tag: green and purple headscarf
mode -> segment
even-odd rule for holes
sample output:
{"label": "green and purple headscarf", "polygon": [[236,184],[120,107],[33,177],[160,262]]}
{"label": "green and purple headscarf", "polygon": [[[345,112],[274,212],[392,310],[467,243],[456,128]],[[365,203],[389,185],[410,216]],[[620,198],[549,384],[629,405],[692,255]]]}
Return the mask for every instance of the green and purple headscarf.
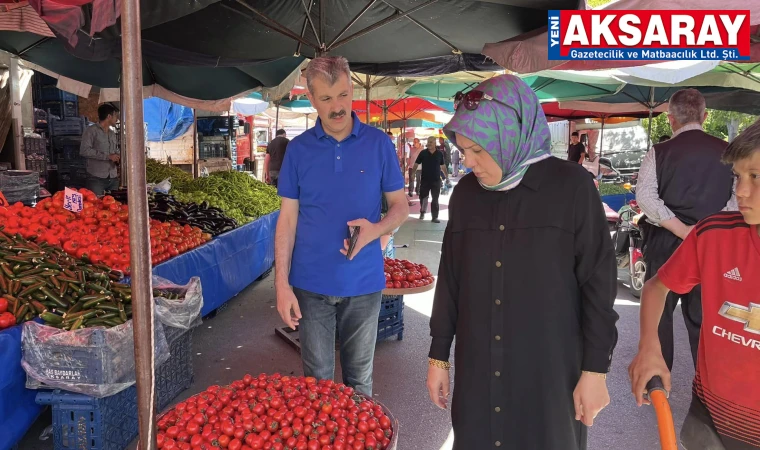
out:
{"label": "green and purple headscarf", "polygon": [[551,157],[551,138],[546,119],[537,97],[530,87],[518,77],[511,75],[500,75],[483,82],[474,89],[492,97],[494,100],[482,99],[475,111],[469,111],[463,106],[459,107],[451,120],[444,128],[444,132],[451,142],[455,143],[455,134],[461,135],[473,141],[486,150],[503,171],[502,181],[494,187],[481,184],[486,190],[507,191],[518,186],[530,165]]}

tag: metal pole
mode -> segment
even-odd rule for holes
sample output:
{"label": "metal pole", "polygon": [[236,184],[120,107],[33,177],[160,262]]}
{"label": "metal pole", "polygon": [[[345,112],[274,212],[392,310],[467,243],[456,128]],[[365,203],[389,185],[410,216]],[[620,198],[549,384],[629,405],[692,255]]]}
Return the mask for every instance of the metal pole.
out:
{"label": "metal pole", "polygon": [[122,26],[122,47],[125,129],[131,130],[126,137],[127,150],[128,196],[132,291],[133,299],[133,319],[135,350],[138,423],[139,428],[138,449],[143,450],[156,450],[154,378],[154,326],[151,273],[151,260],[146,182],[143,122],[143,94],[140,4],[139,0],[122,0],[121,22]]}
{"label": "metal pole", "polygon": [[383,126],[387,131],[389,128],[387,113],[388,111],[387,100],[383,100]]}
{"label": "metal pole", "polygon": [[[11,118],[11,134],[13,137],[13,165],[16,170],[26,170],[25,160],[26,161],[23,147],[24,139],[22,116],[22,105],[23,93],[21,89],[21,83],[19,59],[16,55],[10,58],[9,77],[9,86]],[[31,80],[29,84],[31,87]]]}
{"label": "metal pole", "polygon": [[651,131],[652,133],[652,124],[654,104],[654,98],[655,92],[654,87],[650,87],[650,100],[649,104],[648,129],[648,142],[647,149],[650,149],[652,146]]}
{"label": "metal pole", "polygon": [[276,110],[275,129],[275,135],[279,127],[279,114],[280,102],[278,101],[274,104],[276,104]]}
{"label": "metal pole", "polygon": [[[124,104],[124,92],[123,79],[121,76],[119,82],[120,95],[119,110],[120,118],[119,131],[120,153],[120,161],[119,165],[120,177],[120,185],[123,187],[128,185],[127,160],[126,137],[126,131],[125,126],[126,120]],[[122,67],[122,73],[123,71],[123,65]]]}
{"label": "metal pole", "polygon": [[371,120],[370,111],[370,92],[371,86],[370,79],[370,75],[366,75],[365,93],[366,109],[367,125],[370,125]]}

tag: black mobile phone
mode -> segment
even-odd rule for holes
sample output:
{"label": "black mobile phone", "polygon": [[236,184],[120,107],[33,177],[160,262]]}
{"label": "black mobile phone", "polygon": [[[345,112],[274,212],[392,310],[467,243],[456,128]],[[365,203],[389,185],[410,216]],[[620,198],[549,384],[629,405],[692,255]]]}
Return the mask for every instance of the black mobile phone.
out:
{"label": "black mobile phone", "polygon": [[348,226],[348,231],[349,247],[346,256],[349,260],[352,255],[355,246],[359,236],[360,228],[359,226]]}

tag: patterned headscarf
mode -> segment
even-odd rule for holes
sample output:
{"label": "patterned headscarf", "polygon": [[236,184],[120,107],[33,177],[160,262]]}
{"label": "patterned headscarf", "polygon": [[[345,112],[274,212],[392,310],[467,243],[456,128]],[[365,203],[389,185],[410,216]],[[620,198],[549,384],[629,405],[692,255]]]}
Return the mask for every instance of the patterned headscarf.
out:
{"label": "patterned headscarf", "polygon": [[475,89],[491,96],[494,100],[482,99],[476,110],[470,111],[460,105],[451,121],[444,127],[444,132],[451,142],[455,142],[455,134],[461,135],[473,141],[486,150],[503,171],[502,181],[495,186],[480,185],[486,189],[496,191],[507,191],[518,186],[529,166],[534,163],[551,157],[551,138],[546,119],[537,97],[530,87],[518,77],[511,75],[500,75],[492,78],[478,85]]}

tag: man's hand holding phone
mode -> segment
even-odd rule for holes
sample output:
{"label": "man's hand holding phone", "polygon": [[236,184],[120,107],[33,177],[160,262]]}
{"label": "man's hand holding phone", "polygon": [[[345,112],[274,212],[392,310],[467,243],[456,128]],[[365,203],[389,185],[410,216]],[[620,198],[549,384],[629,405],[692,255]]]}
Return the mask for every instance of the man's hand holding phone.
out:
{"label": "man's hand holding phone", "polygon": [[349,228],[349,238],[344,239],[344,248],[339,251],[350,260],[351,260],[368,244],[379,238],[377,234],[377,225],[372,223],[365,219],[358,219],[348,222],[347,224]]}

